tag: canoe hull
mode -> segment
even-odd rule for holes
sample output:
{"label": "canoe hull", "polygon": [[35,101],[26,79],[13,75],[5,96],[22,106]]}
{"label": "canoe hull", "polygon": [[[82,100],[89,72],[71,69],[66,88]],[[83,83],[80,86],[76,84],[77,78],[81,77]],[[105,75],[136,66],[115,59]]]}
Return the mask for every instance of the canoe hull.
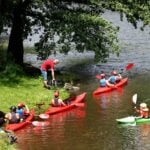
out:
{"label": "canoe hull", "polygon": [[17,130],[21,129],[29,124],[30,124],[30,123],[34,118],[34,110],[31,110],[30,113],[30,115],[22,122],[14,124],[7,124],[5,128],[5,130],[17,131]]}
{"label": "canoe hull", "polygon": [[68,106],[56,107],[52,107],[52,106],[44,113],[47,114],[51,115],[55,114],[69,110],[74,108],[78,106],[78,104],[83,103],[86,96],[86,93],[83,93],[81,94],[77,96],[76,96],[75,100],[71,101],[71,104],[67,105]]}
{"label": "canoe hull", "polygon": [[93,93],[93,95],[97,95],[105,92],[109,92],[115,90],[119,87],[123,86],[123,85],[127,84],[128,80],[128,78],[125,78],[120,81],[120,82],[115,85],[115,87],[98,87]]}
{"label": "canoe hull", "polygon": [[134,123],[139,124],[146,123],[150,123],[150,118],[143,118],[131,116],[123,118],[119,119],[116,119],[117,122],[123,124],[131,124],[133,123],[136,124]]}
{"label": "canoe hull", "polygon": [[128,117],[117,119],[115,120],[119,123],[124,123],[122,124],[126,123],[124,124],[128,123],[126,124],[131,123],[135,123],[135,117],[134,116],[130,116]]}

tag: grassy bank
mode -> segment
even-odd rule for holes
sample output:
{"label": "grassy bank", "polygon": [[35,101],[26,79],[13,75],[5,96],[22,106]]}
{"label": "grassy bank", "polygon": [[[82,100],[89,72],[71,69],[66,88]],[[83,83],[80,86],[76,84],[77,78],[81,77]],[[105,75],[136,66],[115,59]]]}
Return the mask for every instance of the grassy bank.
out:
{"label": "grassy bank", "polygon": [[[69,94],[66,90],[60,87],[54,88],[56,87],[52,87],[50,90],[43,88],[42,78],[40,74],[41,73],[36,73],[40,70],[27,70],[27,68],[22,69],[12,64],[5,66],[6,62],[6,52],[7,44],[3,43],[1,44],[0,42],[0,100],[1,104],[0,107],[0,111],[2,111],[6,113],[10,111],[9,108],[13,105],[17,106],[18,103],[22,102],[28,105],[29,109],[35,108],[36,115],[37,115],[44,112],[49,106],[50,102],[53,97],[53,94],[55,90],[59,90],[60,92],[60,97],[63,99],[68,98]],[[1,144],[0,150],[14,150],[16,149],[16,145],[10,145],[6,134],[4,139],[4,136],[0,134],[0,146]],[[69,82],[77,78],[76,76],[72,75],[63,74],[61,77],[65,82],[69,81]],[[32,48],[26,48],[25,53],[30,52],[34,52]],[[37,104],[41,104],[44,103],[41,107],[40,109]]]}
{"label": "grassy bank", "polygon": [[[20,102],[25,102],[23,103],[27,104],[30,109],[33,108],[36,110],[41,112],[50,106],[49,105],[49,104],[53,96],[54,91],[57,89],[60,91],[60,97],[63,99],[67,97],[68,95],[68,93],[62,88],[56,88],[54,87],[50,90],[43,88],[42,79],[43,78],[39,75],[31,76],[27,75],[21,70],[17,67],[13,65],[9,65],[9,67],[8,65],[5,71],[3,71],[0,75],[0,98],[1,102],[0,109],[1,111],[8,112],[11,105],[16,105]],[[36,106],[37,103],[44,103],[46,104],[42,106],[43,110],[37,110],[38,109]]]}
{"label": "grassy bank", "polygon": [[9,142],[9,141],[8,137],[6,133],[0,133],[0,150],[16,150],[16,148],[17,150],[16,145],[13,144],[12,146]]}
{"label": "grassy bank", "polygon": [[[44,112],[49,106],[50,102],[53,97],[53,94],[55,90],[59,90],[60,92],[60,96],[63,100],[64,99],[69,96],[68,92],[62,88],[58,87],[53,87],[49,90],[43,87],[42,78],[40,75],[28,75],[18,67],[14,65],[8,65],[4,71],[0,72],[0,100],[1,104],[0,107],[0,111],[2,111],[6,113],[10,111],[9,108],[13,105],[17,106],[18,103],[22,102],[26,104],[30,109],[34,108],[36,112],[36,116],[37,115]],[[16,150],[15,145],[10,145],[8,139],[4,139],[2,135],[0,133],[0,146],[1,144],[0,150]],[[39,103],[45,103],[39,109],[38,105]]]}

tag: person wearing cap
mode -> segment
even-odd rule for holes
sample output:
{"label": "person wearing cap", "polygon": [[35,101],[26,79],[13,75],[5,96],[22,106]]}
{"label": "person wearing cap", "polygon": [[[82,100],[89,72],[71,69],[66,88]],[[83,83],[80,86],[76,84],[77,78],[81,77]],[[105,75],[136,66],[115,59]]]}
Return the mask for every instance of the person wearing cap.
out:
{"label": "person wearing cap", "polygon": [[101,79],[99,80],[100,86],[101,87],[106,87],[107,85],[107,81],[105,77],[107,76],[103,73],[100,75]]}
{"label": "person wearing cap", "polygon": [[116,71],[112,71],[111,75],[108,79],[109,86],[114,85],[121,80],[122,80],[122,77],[120,73],[119,75]]}
{"label": "person wearing cap", "polygon": [[29,110],[28,106],[23,103],[19,103],[18,106],[18,107],[16,111],[19,115],[21,119],[21,122],[24,118],[25,120],[25,116],[29,115]]}
{"label": "person wearing cap", "polygon": [[55,91],[54,93],[54,97],[51,102],[51,105],[57,107],[62,106],[66,106],[66,105],[63,101],[63,100],[59,98],[59,91]]}
{"label": "person wearing cap", "polygon": [[57,59],[52,60],[54,59],[48,59],[46,60],[42,63],[42,64],[40,69],[43,77],[44,81],[43,80],[44,87],[49,88],[51,87],[48,85],[48,70],[51,70],[52,82],[55,82],[55,74],[54,69],[55,65],[59,63],[59,60]]}
{"label": "person wearing cap", "polygon": [[135,106],[136,112],[138,112],[140,117],[143,118],[148,118],[149,116],[149,108],[148,108],[146,103],[141,103],[140,105],[140,109],[136,109],[136,108]]}
{"label": "person wearing cap", "polygon": [[10,108],[10,112],[5,115],[5,117],[8,121],[9,124],[19,123],[20,121],[20,117],[18,113],[16,113],[16,108],[17,110],[16,106],[11,106]]}

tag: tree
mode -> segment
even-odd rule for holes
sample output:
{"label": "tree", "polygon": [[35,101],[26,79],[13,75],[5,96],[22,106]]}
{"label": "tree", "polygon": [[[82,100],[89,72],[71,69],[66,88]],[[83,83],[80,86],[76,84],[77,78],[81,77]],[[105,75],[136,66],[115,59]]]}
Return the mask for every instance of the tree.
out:
{"label": "tree", "polygon": [[150,4],[149,0],[106,0],[108,1],[102,0],[50,0],[52,1],[44,0],[0,0],[0,18],[2,19],[0,22],[0,33],[5,26],[11,27],[11,32],[9,40],[9,44],[7,53],[8,59],[14,60],[18,65],[23,65],[23,40],[30,35],[41,32],[40,41],[37,43],[35,45],[41,59],[44,59],[53,53],[56,55],[57,51],[68,54],[69,50],[75,49],[80,52],[87,51],[95,51],[95,60],[104,62],[108,58],[110,53],[115,53],[119,54],[119,48],[118,44],[117,33],[118,29],[105,19],[101,17],[101,14],[107,9],[120,12],[121,16],[124,12],[129,20],[135,27],[138,20],[143,20],[143,27],[150,24]]}

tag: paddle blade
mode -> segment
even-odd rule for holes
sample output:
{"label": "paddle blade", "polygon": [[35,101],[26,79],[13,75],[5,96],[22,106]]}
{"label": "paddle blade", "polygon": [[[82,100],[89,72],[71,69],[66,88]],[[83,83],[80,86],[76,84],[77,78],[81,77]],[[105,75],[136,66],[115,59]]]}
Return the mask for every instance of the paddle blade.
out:
{"label": "paddle blade", "polygon": [[101,79],[101,76],[100,75],[96,75],[97,80],[98,79]]}
{"label": "paddle blade", "polygon": [[41,114],[38,116],[42,119],[49,119],[49,115],[47,114]]}
{"label": "paddle blade", "polygon": [[137,94],[134,94],[132,97],[132,101],[135,105],[137,102]]}
{"label": "paddle blade", "polygon": [[75,106],[80,107],[85,107],[85,103],[78,103],[74,104]]}
{"label": "paddle blade", "polygon": [[135,63],[129,63],[126,67],[126,71],[127,71],[133,68],[134,64]]}
{"label": "paddle blade", "polygon": [[44,126],[48,126],[50,123],[47,121],[33,121],[32,124],[34,126],[43,127]]}

